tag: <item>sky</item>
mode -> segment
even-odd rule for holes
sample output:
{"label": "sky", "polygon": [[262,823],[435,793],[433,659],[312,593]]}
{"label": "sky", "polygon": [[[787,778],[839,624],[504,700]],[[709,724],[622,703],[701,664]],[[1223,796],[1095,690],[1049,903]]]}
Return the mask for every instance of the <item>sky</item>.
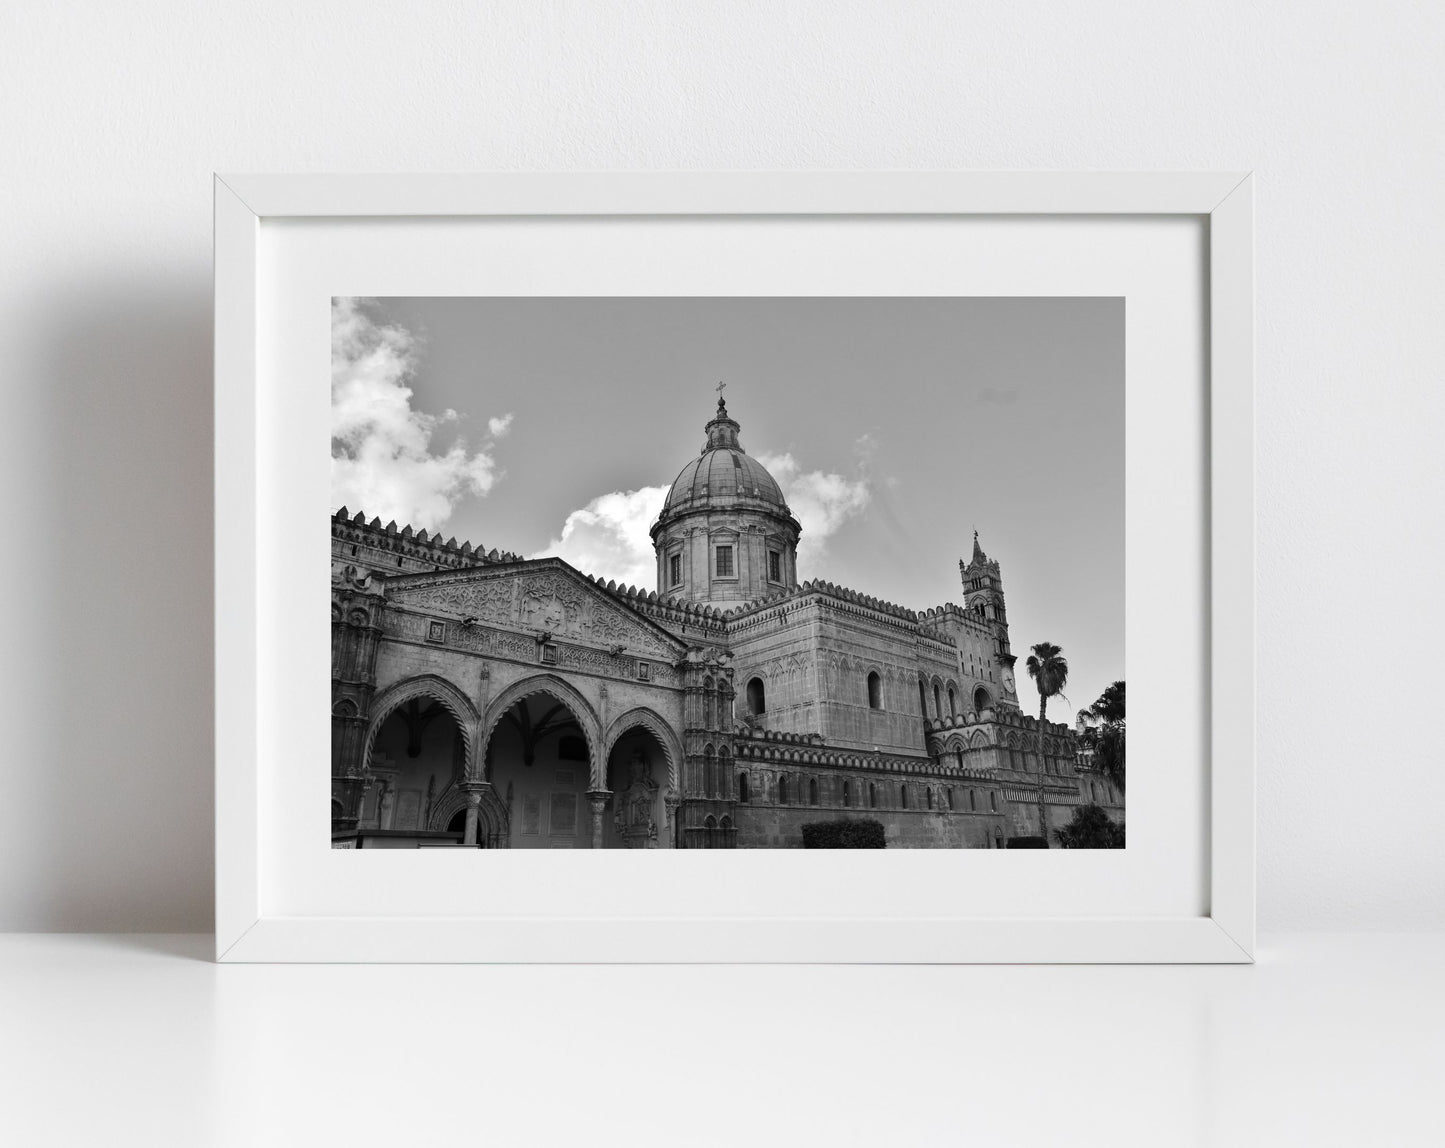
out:
{"label": "sky", "polygon": [[[656,588],[648,529],[674,476],[701,451],[720,380],[744,448],[771,470],[803,528],[798,561],[800,579],[820,578],[917,610],[963,600],[957,561],[970,555],[975,528],[988,555],[1000,562],[1015,654],[1045,639],[1063,647],[1072,668],[1066,698],[1049,702],[1052,720],[1067,720],[1124,676],[1124,304],[1120,298],[747,298],[438,298],[336,299],[332,308],[332,505],[530,557],[556,555],[601,578]],[[1020,665],[1021,704],[1036,713],[1037,699]]]}

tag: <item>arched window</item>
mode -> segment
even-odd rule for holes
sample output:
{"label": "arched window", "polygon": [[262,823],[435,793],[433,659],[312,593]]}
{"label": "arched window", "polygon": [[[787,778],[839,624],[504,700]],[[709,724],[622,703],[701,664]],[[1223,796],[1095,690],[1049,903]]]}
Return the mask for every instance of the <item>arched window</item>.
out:
{"label": "arched window", "polygon": [[941,698],[940,685],[935,681],[933,685],[933,692],[934,714],[935,718],[941,719],[942,715]]}
{"label": "arched window", "polygon": [[749,794],[748,777],[746,771],[740,771],[738,775],[738,801],[746,804],[749,800]]}
{"label": "arched window", "polygon": [[786,775],[780,774],[778,779],[777,790],[779,804],[788,804],[788,779]]}
{"label": "arched window", "polygon": [[726,746],[719,748],[718,755],[718,783],[717,794],[724,797],[732,791],[733,785],[730,753]]}
{"label": "arched window", "polygon": [[755,715],[763,715],[766,711],[765,687],[762,678],[754,677],[748,681],[746,688],[747,701],[750,714]]}
{"label": "arched window", "polygon": [[809,780],[809,796],[808,800],[810,805],[818,805],[818,783],[815,777]]}
{"label": "arched window", "polygon": [[870,807],[877,807],[877,796],[876,785],[870,781],[869,786],[869,803]]}
{"label": "arched window", "polygon": [[950,716],[952,718],[956,718],[957,714],[956,693],[954,688],[951,684],[947,690],[948,703]]}
{"label": "arched window", "polygon": [[703,783],[703,795],[709,797],[715,793],[716,785],[716,770],[713,747],[709,744],[704,750]]}
{"label": "arched window", "polygon": [[976,791],[971,789],[969,792],[969,810],[972,812],[977,811]]}
{"label": "arched window", "polygon": [[704,835],[704,848],[716,848],[715,838],[717,829],[717,824],[715,818],[710,815],[705,818],[703,823]]}
{"label": "arched window", "polygon": [[919,687],[920,713],[926,720],[928,714],[928,710],[926,696],[926,685],[923,679],[919,679]]}
{"label": "arched window", "polygon": [[842,783],[842,802],[843,806],[847,807],[851,805],[851,785],[849,780],[845,778]]}
{"label": "arched window", "polygon": [[874,671],[868,674],[867,683],[868,704],[871,709],[878,710],[882,709],[881,700],[881,680],[878,672]]}
{"label": "arched window", "polygon": [[982,711],[992,706],[992,701],[988,692],[984,687],[980,686],[975,690],[974,697],[974,709],[978,711]]}
{"label": "arched window", "polygon": [[931,787],[926,787],[925,791],[926,797],[926,805],[929,810],[932,810],[934,806],[934,796]]}
{"label": "arched window", "polygon": [[997,796],[996,792],[990,792],[990,803],[991,811],[997,812]]}
{"label": "arched window", "polygon": [[904,809],[908,809],[908,792],[905,784],[900,783],[899,790],[900,808]]}

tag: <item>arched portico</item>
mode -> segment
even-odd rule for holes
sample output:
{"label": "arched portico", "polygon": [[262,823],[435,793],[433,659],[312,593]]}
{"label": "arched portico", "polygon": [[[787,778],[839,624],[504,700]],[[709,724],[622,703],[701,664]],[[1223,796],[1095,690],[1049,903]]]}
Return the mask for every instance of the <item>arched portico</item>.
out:
{"label": "arched portico", "polygon": [[604,788],[609,791],[603,809],[603,847],[645,848],[672,847],[674,834],[671,823],[680,793],[678,785],[682,755],[681,744],[673,730],[655,712],[639,707],[621,715],[609,728],[606,740],[608,748]]}
{"label": "arched portico", "polygon": [[505,688],[488,707],[479,728],[477,768],[469,783],[495,795],[505,814],[509,848],[595,848],[603,846],[602,808],[607,800],[602,731],[595,709],[574,685],[554,674],[535,674]]}
{"label": "arched portico", "polygon": [[516,704],[538,695],[546,695],[565,706],[579,727],[588,749],[592,782],[600,784],[601,764],[605,759],[599,719],[593,706],[580,691],[559,676],[551,674],[537,674],[521,680],[507,687],[489,704],[480,724],[479,744],[476,759],[478,777],[484,776],[489,747],[500,722]]}
{"label": "arched portico", "polygon": [[431,825],[437,796],[466,776],[475,740],[476,713],[468,700],[453,684],[433,674],[402,680],[381,693],[376,700],[363,743],[362,770],[369,783],[358,813],[359,827],[382,831],[415,832]]}
{"label": "arched portico", "polygon": [[680,792],[680,775],[683,752],[682,744],[673,728],[655,712],[644,707],[637,707],[626,712],[613,721],[609,727],[604,741],[609,759],[621,736],[635,728],[641,728],[651,733],[664,753],[666,765],[666,787],[674,792]]}
{"label": "arched portico", "polygon": [[386,721],[410,701],[426,699],[439,704],[448,711],[460,730],[465,748],[468,773],[473,768],[476,743],[475,730],[479,716],[469,699],[453,684],[438,675],[427,674],[403,680],[390,686],[374,699],[362,754],[363,770],[369,769],[377,735]]}

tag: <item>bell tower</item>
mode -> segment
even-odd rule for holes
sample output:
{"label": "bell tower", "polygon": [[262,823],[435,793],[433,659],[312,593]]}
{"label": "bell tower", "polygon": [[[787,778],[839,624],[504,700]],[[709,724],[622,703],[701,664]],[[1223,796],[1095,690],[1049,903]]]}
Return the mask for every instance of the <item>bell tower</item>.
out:
{"label": "bell tower", "polygon": [[994,659],[1012,686],[1012,670],[1016,658],[1011,652],[1005,600],[999,563],[985,554],[981,547],[977,530],[974,530],[972,558],[967,562],[959,561],[966,608],[970,615],[989,626],[995,641]]}

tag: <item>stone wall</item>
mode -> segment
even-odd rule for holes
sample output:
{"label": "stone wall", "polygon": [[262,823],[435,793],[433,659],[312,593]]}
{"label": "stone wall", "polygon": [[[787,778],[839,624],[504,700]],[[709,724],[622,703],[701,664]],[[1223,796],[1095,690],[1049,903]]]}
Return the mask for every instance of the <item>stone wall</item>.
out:
{"label": "stone wall", "polygon": [[739,848],[802,848],[802,825],[812,821],[828,821],[851,818],[876,820],[883,824],[888,848],[993,848],[998,838],[1006,842],[1009,833],[1007,819],[1001,815],[950,813],[941,811],[863,810],[774,806],[764,807],[742,806],[737,815]]}

